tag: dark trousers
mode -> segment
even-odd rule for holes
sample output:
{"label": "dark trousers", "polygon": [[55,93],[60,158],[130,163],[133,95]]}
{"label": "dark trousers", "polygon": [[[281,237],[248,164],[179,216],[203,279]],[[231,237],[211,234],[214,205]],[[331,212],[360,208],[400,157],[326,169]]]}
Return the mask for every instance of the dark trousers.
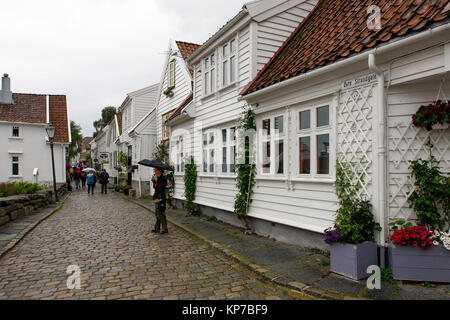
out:
{"label": "dark trousers", "polygon": [[93,194],[94,192],[95,184],[88,184],[88,195],[89,193]]}
{"label": "dark trousers", "polygon": [[101,184],[101,192],[103,195],[103,193],[107,194],[107,183],[103,183],[105,184]]}
{"label": "dark trousers", "polygon": [[163,232],[167,232],[168,231],[167,226],[167,222],[165,212],[166,207],[166,203],[165,202],[161,202],[155,205],[155,209],[156,223],[154,229],[157,232],[159,232],[161,227]]}

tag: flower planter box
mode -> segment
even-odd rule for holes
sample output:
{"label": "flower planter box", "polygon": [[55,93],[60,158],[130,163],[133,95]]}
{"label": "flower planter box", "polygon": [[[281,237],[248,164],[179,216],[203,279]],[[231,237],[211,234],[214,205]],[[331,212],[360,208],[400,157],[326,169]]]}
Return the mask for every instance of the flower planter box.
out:
{"label": "flower planter box", "polygon": [[447,250],[443,245],[433,246],[427,251],[417,247],[407,246],[400,246],[391,244],[389,248],[389,259],[394,279],[399,280],[421,281],[434,282],[441,282],[450,283],[450,250]]}
{"label": "flower planter box", "polygon": [[346,244],[334,243],[330,245],[330,267],[331,271],[358,281],[371,275],[367,273],[367,268],[372,265],[378,265],[377,246],[376,242],[366,242],[358,245],[350,244]]}

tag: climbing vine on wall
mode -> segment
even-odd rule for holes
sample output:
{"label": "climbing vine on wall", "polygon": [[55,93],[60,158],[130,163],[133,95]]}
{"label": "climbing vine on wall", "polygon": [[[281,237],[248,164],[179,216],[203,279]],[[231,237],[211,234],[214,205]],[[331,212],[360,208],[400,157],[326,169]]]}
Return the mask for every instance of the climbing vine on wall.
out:
{"label": "climbing vine on wall", "polygon": [[[235,198],[234,209],[235,214],[242,219],[242,218],[246,216],[248,211],[249,206],[252,201],[253,188],[255,184],[256,167],[253,155],[254,142],[251,138],[252,134],[256,133],[256,129],[255,114],[251,107],[245,106],[238,127],[238,141],[242,146],[242,148],[238,148],[236,165],[235,166],[235,172],[237,173],[236,184],[238,192]],[[243,219],[247,227],[248,226],[244,218]]]}
{"label": "climbing vine on wall", "polygon": [[192,155],[184,165],[185,171],[184,179],[185,189],[185,196],[186,200],[184,203],[184,209],[190,214],[195,213],[196,209],[194,202],[195,198],[196,188],[197,174],[197,170],[194,158]]}

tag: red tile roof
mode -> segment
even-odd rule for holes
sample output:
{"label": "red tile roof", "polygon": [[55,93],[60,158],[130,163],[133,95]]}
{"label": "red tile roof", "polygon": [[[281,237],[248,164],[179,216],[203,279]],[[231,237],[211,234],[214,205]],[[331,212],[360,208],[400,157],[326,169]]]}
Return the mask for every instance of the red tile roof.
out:
{"label": "red tile roof", "polygon": [[181,103],[179,107],[178,107],[172,112],[168,118],[167,117],[166,123],[169,121],[174,119],[181,114],[181,113],[190,102],[193,101],[193,92],[191,92],[185,100]]}
{"label": "red tile roof", "polygon": [[95,138],[92,137],[86,137],[82,139],[81,144],[81,148],[84,150],[91,150],[90,142]]}
{"label": "red tile roof", "polygon": [[[38,123],[45,124],[47,119],[46,102],[46,95],[31,94],[13,93],[13,104],[0,104],[0,121],[34,123]],[[49,106],[50,120],[56,128],[54,142],[69,142],[69,133],[66,97],[61,95],[49,95]]]}
{"label": "red tile roof", "polygon": [[[348,56],[362,52],[364,49],[373,48],[384,42],[419,31],[423,30],[431,24],[447,19],[450,13],[449,0],[320,0],[312,12],[302,22],[253,80],[241,91],[241,95],[245,95],[283,81]],[[368,28],[367,21],[370,15],[366,12],[371,5],[377,5],[381,10],[381,30],[377,31]]]}
{"label": "red tile roof", "polygon": [[[187,42],[177,41],[176,42],[176,43],[179,49],[183,59],[186,61],[187,58],[197,49],[202,45]],[[191,74],[193,77],[193,66],[189,64],[188,63],[188,67]]]}

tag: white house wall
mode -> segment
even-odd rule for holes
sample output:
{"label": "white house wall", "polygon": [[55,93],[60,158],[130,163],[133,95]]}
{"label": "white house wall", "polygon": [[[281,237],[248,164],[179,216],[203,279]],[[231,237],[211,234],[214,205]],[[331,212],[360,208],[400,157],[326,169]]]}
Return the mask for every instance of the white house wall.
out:
{"label": "white house wall", "polygon": [[[165,69],[164,78],[162,83],[158,106],[157,119],[156,124],[157,122],[158,141],[162,141],[162,116],[167,113],[177,108],[185,100],[192,90],[191,78],[187,69],[185,62],[179,53],[176,57],[172,57],[166,62]],[[175,59],[175,88],[173,89],[174,97],[168,97],[161,92],[167,89],[168,75],[168,63],[173,60],[171,59]]]}

